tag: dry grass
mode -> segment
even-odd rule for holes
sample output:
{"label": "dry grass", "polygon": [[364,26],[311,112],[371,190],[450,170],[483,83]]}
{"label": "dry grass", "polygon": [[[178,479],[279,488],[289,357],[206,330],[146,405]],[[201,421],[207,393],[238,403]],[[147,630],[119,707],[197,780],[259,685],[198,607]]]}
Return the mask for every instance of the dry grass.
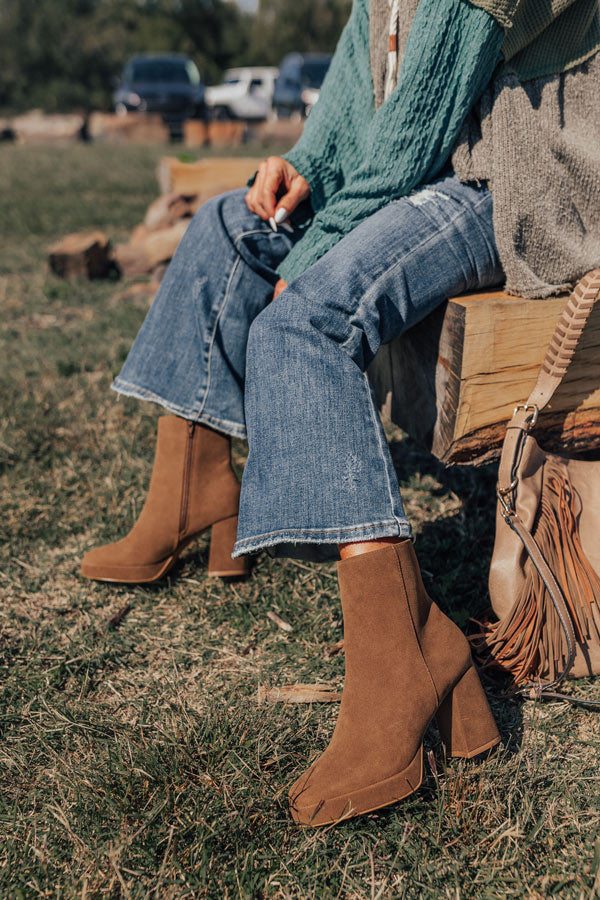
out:
{"label": "dry grass", "polygon": [[[142,301],[114,297],[123,286],[106,283],[63,283],[46,274],[44,252],[54,237],[80,227],[102,227],[118,238],[134,225],[155,193],[153,166],[158,153],[151,149],[86,147],[44,149],[0,147],[1,316],[0,529],[0,897],[31,897],[386,898],[594,897],[600,886],[598,719],[593,713],[551,705],[519,704],[491,697],[505,739],[502,751],[486,764],[445,761],[435,732],[427,737],[429,767],[423,789],[398,807],[332,829],[298,830],[286,814],[286,786],[326,744],[337,711],[335,705],[289,706],[256,703],[258,685],[342,680],[344,659],[326,649],[342,637],[334,567],[260,559],[250,582],[232,586],[205,579],[206,543],[192,547],[163,586],[147,588],[96,585],[80,579],[77,564],[85,548],[124,532],[136,515],[148,479],[156,410],[117,400],[107,389],[145,313]],[[484,604],[486,572],[491,550],[493,471],[444,470],[407,440],[391,432],[392,448],[408,509],[419,530],[418,548],[429,589],[460,625]],[[274,610],[294,627],[288,634],[267,617]]]}

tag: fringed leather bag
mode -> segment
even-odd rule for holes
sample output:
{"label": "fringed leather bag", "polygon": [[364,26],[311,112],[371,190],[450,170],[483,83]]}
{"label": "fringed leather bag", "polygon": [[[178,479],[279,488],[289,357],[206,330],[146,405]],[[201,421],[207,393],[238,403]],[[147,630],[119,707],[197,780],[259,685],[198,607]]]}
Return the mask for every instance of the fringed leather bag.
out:
{"label": "fringed leather bag", "polygon": [[499,667],[512,676],[519,692],[533,697],[563,699],[600,709],[600,704],[553,691],[567,676],[578,677],[600,674],[600,462],[568,459],[542,450],[532,435],[540,411],[548,405],[565,374],[596,300],[600,297],[600,268],[584,277],[572,293],[556,327],[536,383],[527,403],[516,407],[505,436],[498,474],[496,535],[489,582],[491,602],[498,622],[478,622],[482,629],[471,637],[472,649],[480,665]]}

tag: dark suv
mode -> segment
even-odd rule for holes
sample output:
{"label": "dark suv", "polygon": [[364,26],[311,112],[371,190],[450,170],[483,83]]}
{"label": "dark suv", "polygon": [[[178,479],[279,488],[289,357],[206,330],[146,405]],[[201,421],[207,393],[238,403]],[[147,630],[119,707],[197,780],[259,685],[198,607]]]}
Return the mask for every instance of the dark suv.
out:
{"label": "dark suv", "polygon": [[121,80],[114,94],[114,104],[116,113],[123,115],[134,112],[148,112],[161,114],[165,123],[173,130],[181,127],[183,121],[189,118],[206,118],[205,91],[199,71],[191,58],[177,54],[144,54],[132,57],[125,66]]}
{"label": "dark suv", "polygon": [[273,108],[278,117],[301,116],[306,116],[317,101],[321,86],[331,61],[331,56],[327,54],[307,53],[291,53],[284,58],[279,68],[279,75],[275,83],[273,98]]}

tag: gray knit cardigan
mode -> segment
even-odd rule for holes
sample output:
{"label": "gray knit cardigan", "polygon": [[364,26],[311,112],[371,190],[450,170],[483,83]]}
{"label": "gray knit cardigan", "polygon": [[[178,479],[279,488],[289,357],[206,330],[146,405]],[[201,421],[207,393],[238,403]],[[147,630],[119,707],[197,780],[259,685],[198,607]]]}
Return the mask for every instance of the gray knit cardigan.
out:
{"label": "gray knit cardigan", "polygon": [[[464,182],[486,183],[494,195],[494,232],[509,294],[530,298],[543,298],[568,290],[585,272],[600,266],[600,52],[583,62],[561,73],[521,80],[514,74],[499,70],[466,119],[452,154],[452,163],[458,178]],[[370,0],[370,53],[376,108],[383,102],[389,22],[387,0]],[[401,58],[419,0],[402,0],[399,31],[399,53]]]}

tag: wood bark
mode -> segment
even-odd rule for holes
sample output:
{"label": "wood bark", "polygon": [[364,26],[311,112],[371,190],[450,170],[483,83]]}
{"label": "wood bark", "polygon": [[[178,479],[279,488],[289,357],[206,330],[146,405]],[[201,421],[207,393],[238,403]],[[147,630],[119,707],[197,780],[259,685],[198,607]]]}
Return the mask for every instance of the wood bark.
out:
{"label": "wood bark", "polygon": [[163,193],[174,193],[189,196],[199,195],[203,200],[228,190],[244,186],[247,180],[256,170],[262,159],[246,157],[234,158],[205,159],[192,163],[182,162],[176,158],[167,156],[161,159],[158,170],[159,185]]}
{"label": "wood bark", "polygon": [[138,230],[134,240],[126,244],[117,245],[115,249],[115,258],[120,270],[126,277],[130,277],[151,272],[156,266],[171,259],[190,222],[190,218],[184,218],[169,227],[153,231],[148,231],[145,236]]}

